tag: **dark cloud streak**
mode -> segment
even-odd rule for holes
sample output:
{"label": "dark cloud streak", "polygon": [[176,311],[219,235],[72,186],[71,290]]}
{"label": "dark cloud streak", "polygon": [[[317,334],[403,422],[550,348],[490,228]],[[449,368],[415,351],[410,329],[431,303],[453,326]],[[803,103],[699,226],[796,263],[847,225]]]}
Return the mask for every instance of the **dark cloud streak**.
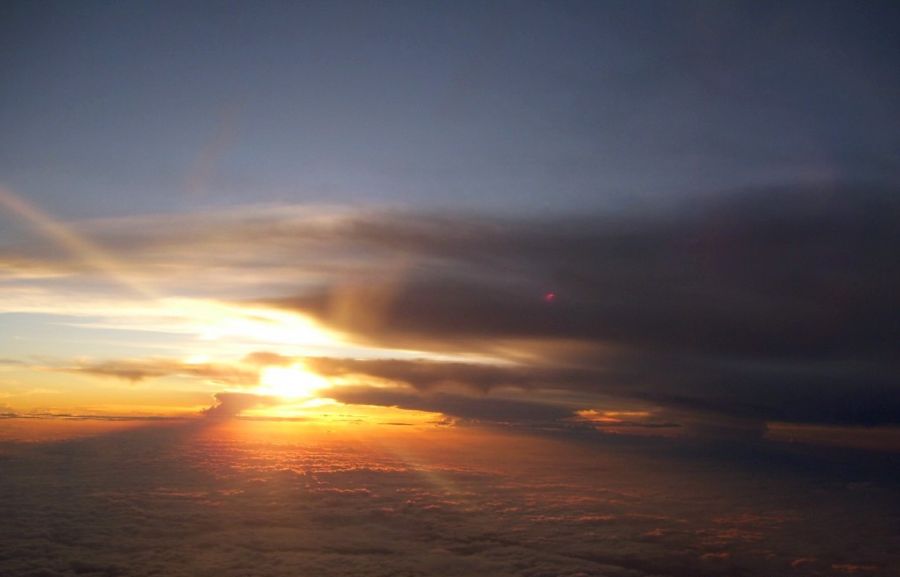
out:
{"label": "dark cloud streak", "polygon": [[258,380],[258,373],[235,365],[220,363],[185,363],[177,360],[164,358],[150,358],[148,359],[112,360],[82,363],[77,366],[61,368],[66,372],[83,373],[106,377],[122,379],[133,382],[169,376],[186,376],[206,379],[218,383],[243,386],[255,384]]}
{"label": "dark cloud streak", "polygon": [[572,411],[568,408],[545,403],[486,397],[456,395],[444,393],[433,393],[423,394],[394,389],[367,387],[336,387],[322,392],[323,395],[348,404],[388,406],[439,413],[468,420],[482,422],[541,423],[558,423],[572,416]]}
{"label": "dark cloud streak", "polygon": [[237,416],[243,411],[254,408],[273,406],[281,403],[278,398],[267,396],[248,393],[232,392],[221,392],[214,395],[215,403],[210,407],[203,411],[204,416],[211,419],[217,419],[228,418]]}

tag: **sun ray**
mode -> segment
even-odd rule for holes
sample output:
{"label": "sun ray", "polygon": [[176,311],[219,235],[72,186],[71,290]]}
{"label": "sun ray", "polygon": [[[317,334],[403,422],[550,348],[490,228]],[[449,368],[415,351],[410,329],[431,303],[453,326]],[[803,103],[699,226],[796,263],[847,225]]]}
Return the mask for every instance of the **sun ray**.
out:
{"label": "sun ray", "polygon": [[0,205],[12,213],[28,222],[31,226],[45,236],[70,252],[92,267],[102,272],[119,284],[144,297],[157,298],[155,294],[128,274],[124,265],[100,247],[75,232],[71,228],[11,191],[7,188],[0,186]]}

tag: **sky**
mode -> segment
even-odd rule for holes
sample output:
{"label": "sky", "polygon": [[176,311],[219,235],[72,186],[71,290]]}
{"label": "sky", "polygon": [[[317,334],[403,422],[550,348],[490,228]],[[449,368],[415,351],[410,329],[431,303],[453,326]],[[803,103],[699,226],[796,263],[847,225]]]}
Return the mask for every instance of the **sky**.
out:
{"label": "sky", "polygon": [[106,2],[6,2],[3,10],[2,173],[6,185],[66,219],[178,212],[265,202],[313,204],[327,203],[538,214],[607,210],[732,189],[843,181],[897,182],[896,131],[896,8],[889,2],[750,2],[576,2],[330,3],[128,2],[113,6]]}
{"label": "sky", "polygon": [[[759,435],[770,425],[895,427],[900,417],[895,349],[898,335],[898,99],[896,8],[887,3],[316,3],[9,3],[3,7],[1,203],[2,385],[8,410],[159,415],[198,411],[243,395],[276,396],[262,380],[305,380],[301,389],[334,389],[327,398],[505,421],[617,419],[632,426]],[[326,380],[307,376],[313,364]]]}
{"label": "sky", "polygon": [[[900,142],[899,10],[893,2],[644,2],[3,2],[0,11],[0,470],[0,516],[21,524],[0,523],[0,573],[16,575],[246,574],[254,562],[266,573],[357,574],[428,575],[891,575],[896,568],[897,482],[890,473],[900,451]],[[128,555],[143,547],[171,551],[171,557]],[[267,537],[247,540],[242,525],[260,526]],[[409,546],[401,551],[372,534],[381,531]],[[282,523],[275,503],[301,516]],[[129,516],[155,508],[160,517]]]}

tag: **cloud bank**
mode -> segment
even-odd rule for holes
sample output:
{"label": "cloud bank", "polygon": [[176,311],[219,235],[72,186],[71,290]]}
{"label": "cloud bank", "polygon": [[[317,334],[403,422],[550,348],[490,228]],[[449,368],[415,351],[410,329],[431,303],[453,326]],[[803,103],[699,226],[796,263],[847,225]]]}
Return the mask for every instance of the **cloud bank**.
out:
{"label": "cloud bank", "polygon": [[[380,361],[368,361],[335,352],[310,360],[324,374],[373,376],[413,387],[414,392],[382,401],[413,407],[429,402],[424,392],[437,389],[470,398],[488,399],[518,390],[522,401],[569,408],[607,410],[609,400],[680,416],[692,415],[738,426],[776,421],[829,425],[900,425],[900,368],[894,352],[900,337],[900,205],[896,190],[872,185],[764,188],[696,197],[650,207],[574,216],[502,218],[481,215],[274,207],[163,219],[148,217],[90,222],[93,240],[127,263],[134,276],[152,279],[170,294],[201,296],[236,305],[260,306],[307,314],[360,346],[379,350]],[[0,258],[59,276],[27,280],[35,290],[52,282],[84,290],[90,274],[39,244],[5,247]],[[137,379],[156,375],[134,364],[112,363],[79,369]],[[5,282],[11,308],[22,298],[14,281]],[[224,371],[212,378],[234,384],[248,376]],[[353,394],[375,401],[377,390]],[[217,372],[215,367],[197,367],[196,374]],[[404,351],[404,359],[390,359],[392,350]],[[471,362],[478,355],[493,362]]]}

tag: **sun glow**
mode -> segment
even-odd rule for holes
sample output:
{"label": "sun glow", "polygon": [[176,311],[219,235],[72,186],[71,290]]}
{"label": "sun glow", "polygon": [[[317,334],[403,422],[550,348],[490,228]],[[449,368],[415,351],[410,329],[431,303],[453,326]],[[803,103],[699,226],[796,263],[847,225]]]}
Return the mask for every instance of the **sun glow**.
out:
{"label": "sun glow", "polygon": [[296,364],[286,367],[275,366],[264,368],[260,375],[260,385],[256,391],[261,394],[291,399],[300,399],[314,397],[316,392],[329,386],[329,382],[323,377],[308,371],[301,365]]}

